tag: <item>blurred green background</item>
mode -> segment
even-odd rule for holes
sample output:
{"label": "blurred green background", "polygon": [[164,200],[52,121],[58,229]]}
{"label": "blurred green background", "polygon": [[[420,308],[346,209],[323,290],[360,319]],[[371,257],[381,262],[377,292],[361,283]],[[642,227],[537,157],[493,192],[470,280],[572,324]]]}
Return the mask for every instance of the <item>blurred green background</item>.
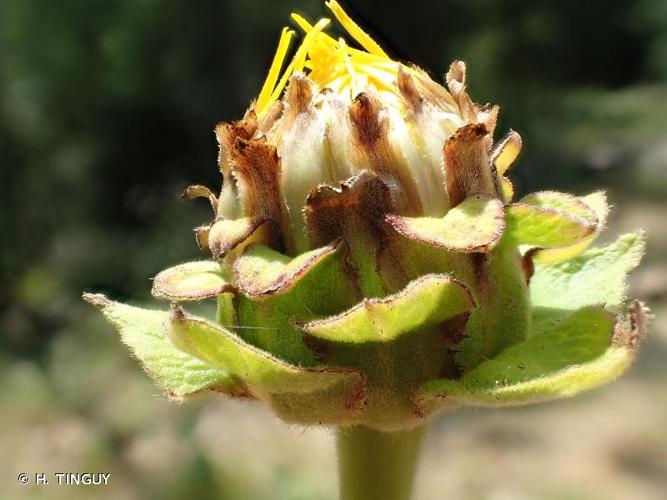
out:
{"label": "blurred green background", "polygon": [[[210,218],[207,204],[183,202],[178,194],[192,182],[219,186],[213,124],[239,117],[261,86],[281,28],[293,9],[315,18],[326,14],[320,0],[62,0],[0,0],[0,8],[0,392],[0,498],[207,499],[334,499],[336,485],[332,439],[325,430],[284,426],[256,404],[215,398],[183,405],[166,402],[97,313],[79,300],[81,291],[101,291],[136,304],[149,302],[150,277],[168,265],[200,257],[190,229]],[[511,176],[519,193],[552,188],[584,194],[598,187],[606,188],[615,207],[604,242],[619,232],[645,228],[649,243],[645,264],[633,277],[632,294],[650,302],[656,316],[636,366],[621,381],[577,399],[517,410],[459,412],[439,420],[429,435],[419,480],[418,499],[659,499],[667,490],[667,148],[667,3],[662,0],[618,1],[440,1],[378,2],[354,0],[345,5],[399,59],[412,60],[440,77],[456,57],[468,62],[470,91],[476,100],[501,104],[500,134],[511,127],[523,134],[525,149]],[[18,486],[18,472],[111,471],[110,487]]]}

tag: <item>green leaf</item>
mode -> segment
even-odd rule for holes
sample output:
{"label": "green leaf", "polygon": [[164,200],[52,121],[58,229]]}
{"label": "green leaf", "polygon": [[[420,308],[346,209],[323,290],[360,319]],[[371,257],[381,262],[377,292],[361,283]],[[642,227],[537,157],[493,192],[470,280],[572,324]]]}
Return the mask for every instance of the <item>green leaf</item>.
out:
{"label": "green leaf", "polygon": [[570,397],[595,388],[615,380],[630,366],[636,354],[631,348],[611,346],[597,359],[571,366],[544,376],[509,385],[499,383],[497,387],[480,390],[467,389],[454,381],[444,380],[425,385],[419,394],[423,404],[438,398],[443,398],[446,407],[468,406],[501,407],[531,404]]}
{"label": "green leaf", "polygon": [[529,194],[523,198],[518,202],[541,208],[552,209],[570,216],[574,218],[582,219],[592,225],[598,225],[598,218],[595,212],[582,200],[571,194],[552,191],[542,191]]}
{"label": "green leaf", "polygon": [[213,297],[225,292],[234,291],[234,287],[224,278],[220,264],[214,261],[196,261],[174,266],[161,272],[154,278],[152,292],[155,297],[177,301],[192,300],[200,300],[206,298]]}
{"label": "green leaf", "polygon": [[484,360],[494,356],[503,349],[525,339],[528,335],[531,315],[529,292],[522,264],[521,256],[517,249],[500,245],[487,254],[475,256],[474,260],[476,267],[475,280],[465,283],[470,286],[478,306],[472,313],[466,326],[466,336],[460,344],[456,358],[459,365],[465,370],[472,369]]}
{"label": "green leaf", "polygon": [[412,281],[426,274],[448,274],[469,286],[476,282],[476,274],[468,254],[450,251],[407,238],[395,232],[387,231],[383,243],[382,251],[377,256],[377,267],[383,279],[386,289],[391,293],[396,293],[403,289]]}
{"label": "green leaf", "polygon": [[588,361],[602,354],[610,344],[614,320],[614,316],[599,307],[588,307],[575,312],[550,331],[539,335],[533,335],[524,341],[507,348],[494,358],[484,362],[464,376],[463,381],[467,387],[492,387],[499,383],[509,384],[526,381],[563,368]]}
{"label": "green leaf", "polygon": [[213,366],[177,349],[166,335],[165,327],[169,319],[169,312],[138,308],[112,301],[100,294],[84,294],[83,299],[102,311],[107,320],[117,328],[123,341],[140,361],[146,371],[163,390],[171,397],[179,399],[209,389],[224,392],[234,395],[246,395],[246,389],[229,372]]}
{"label": "green leaf", "polygon": [[338,342],[351,343],[378,342],[389,342],[404,334],[433,326],[472,309],[475,305],[470,292],[464,285],[448,276],[432,274],[424,276],[411,282],[405,289],[398,293],[381,299],[365,299],[358,305],[336,317],[313,321],[304,325],[301,329],[309,334],[322,339]]}
{"label": "green leaf", "polygon": [[268,218],[252,217],[244,217],[237,219],[228,219],[216,220],[211,227],[208,236],[208,245],[213,255],[216,259],[220,259],[235,248],[238,253],[242,252],[245,247],[252,243],[266,243],[272,238],[273,224]]}
{"label": "green leaf", "polygon": [[443,218],[421,217],[407,217],[392,215],[386,217],[386,222],[398,232],[407,238],[452,251],[469,252],[485,252],[494,247],[501,237],[505,226],[502,201],[489,195],[478,193],[467,198],[455,207],[449,210]]}
{"label": "green leaf", "polygon": [[596,215],[598,222],[598,231],[606,225],[606,223],[610,209],[606,194],[604,191],[597,191],[578,198],[587,205]]}
{"label": "green leaf", "polygon": [[511,181],[506,177],[500,177],[499,181],[500,191],[502,198],[505,203],[510,203],[514,195],[514,187]]}
{"label": "green leaf", "polygon": [[634,349],[629,345],[611,345],[615,316],[598,307],[586,307],[572,314],[550,331],[532,336],[525,341],[508,348],[494,358],[483,363],[459,380],[440,379],[427,383],[419,390],[419,399],[428,403],[444,397],[447,405],[505,406],[530,403],[571,396],[615,379],[628,367],[634,357]]}
{"label": "green leaf", "polygon": [[552,265],[536,265],[530,286],[533,307],[570,310],[590,305],[604,304],[609,308],[618,309],[625,299],[625,285],[627,274],[638,265],[644,253],[645,244],[642,234],[631,233],[622,236],[615,242],[604,247],[591,249],[569,261]]}
{"label": "green leaf", "polygon": [[516,131],[511,130],[495,147],[491,155],[491,162],[495,167],[498,175],[503,176],[507,171],[518,156],[522,147],[522,140],[520,136]]}
{"label": "green leaf", "polygon": [[595,240],[605,226],[609,211],[606,195],[603,191],[597,191],[585,196],[578,198],[583,202],[593,211],[597,219],[596,229],[590,236],[575,244],[567,247],[548,249],[541,249],[533,254],[533,262],[542,264],[546,264],[562,262],[570,259],[587,249]]}
{"label": "green leaf", "polygon": [[559,247],[571,245],[578,242],[592,234],[596,226],[583,218],[550,208],[540,207],[524,203],[514,203],[505,208],[506,227],[501,243],[505,245],[528,245],[543,248]]}
{"label": "green leaf", "polygon": [[167,331],[170,338],[178,348],[189,354],[238,377],[248,385],[252,391],[261,394],[266,392],[275,394],[309,392],[325,390],[341,382],[357,385],[361,382],[360,374],[355,370],[331,367],[321,368],[303,368],[289,364],[245,342],[240,337],[226,329],[202,319],[186,315],[179,306],[174,306]]}
{"label": "green leaf", "polygon": [[342,244],[339,242],[334,245],[330,245],[301,254],[295,258],[291,258],[262,245],[251,245],[236,261],[234,265],[235,283],[247,295],[256,297],[266,295],[274,295],[287,293],[302,278],[314,268],[325,261],[334,258],[342,248]]}
{"label": "green leaf", "polygon": [[350,307],[361,299],[345,257],[347,248],[343,243],[339,242],[298,256],[294,259],[258,245],[249,247],[233,266],[237,285],[243,293],[238,294],[236,304],[238,323],[244,327],[239,333],[246,341],[291,363],[311,367],[317,361],[312,351],[303,343],[303,333],[296,328],[295,321],[305,322],[339,313]]}

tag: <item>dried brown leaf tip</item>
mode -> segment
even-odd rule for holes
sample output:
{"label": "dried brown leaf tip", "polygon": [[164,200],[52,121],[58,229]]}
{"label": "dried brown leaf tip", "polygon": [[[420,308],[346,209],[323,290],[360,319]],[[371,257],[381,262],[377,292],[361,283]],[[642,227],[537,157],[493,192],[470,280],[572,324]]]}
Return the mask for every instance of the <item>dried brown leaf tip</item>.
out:
{"label": "dried brown leaf tip", "polygon": [[182,194],[183,199],[193,199],[201,197],[208,199],[211,205],[214,215],[217,213],[218,205],[218,199],[208,187],[201,185],[191,185],[186,188]]}
{"label": "dried brown leaf tip", "polygon": [[110,302],[110,301],[106,296],[102,294],[84,293],[82,295],[82,299],[96,308],[101,310],[105,308]]}
{"label": "dried brown leaf tip", "polygon": [[381,178],[392,188],[392,199],[400,212],[409,215],[416,215],[422,213],[422,206],[416,184],[408,165],[397,156],[388,136],[389,119],[378,98],[370,93],[362,92],[356,96],[349,109],[350,120],[356,145],[357,159],[362,166],[373,172]]}
{"label": "dried brown leaf tip", "polygon": [[291,78],[286,90],[285,98],[286,108],[286,114],[293,116],[306,112],[310,106],[314,91],[314,83],[304,75],[296,74]]}
{"label": "dried brown leaf tip", "polygon": [[488,149],[488,132],[485,126],[481,124],[470,124],[461,128],[450,138],[445,142],[444,151],[447,189],[451,206],[455,206],[462,202],[466,197],[474,193],[496,194],[495,183],[489,164]]}
{"label": "dried brown leaf tip", "polygon": [[613,344],[622,347],[627,347],[635,351],[646,336],[646,330],[648,322],[651,316],[649,308],[642,302],[638,300],[634,300],[629,306],[626,317],[615,325],[612,341]]}
{"label": "dried brown leaf tip", "polygon": [[397,86],[402,96],[410,106],[413,112],[419,113],[425,100],[420,91],[412,75],[401,65],[399,68],[397,78]]}
{"label": "dried brown leaf tip", "polygon": [[225,177],[228,176],[231,168],[231,159],[232,151],[237,139],[249,140],[254,136],[257,130],[257,118],[254,110],[251,108],[246,114],[243,119],[232,123],[219,123],[215,128],[215,133],[219,146],[219,155],[218,160],[220,171]]}
{"label": "dried brown leaf tip", "polygon": [[237,138],[232,151],[232,172],[238,184],[239,194],[243,207],[244,212],[255,217],[267,218],[273,221],[281,228],[281,232],[288,247],[291,236],[291,230],[287,215],[287,209],[282,193],[280,180],[281,172],[280,160],[275,146],[269,143],[264,139],[254,139],[248,140]]}
{"label": "dried brown leaf tip", "polygon": [[380,221],[391,208],[391,201],[388,187],[375,175],[368,171],[364,171],[356,176],[340,184],[338,188],[324,186],[313,189],[306,202],[304,213],[310,232],[312,246],[316,247],[327,243],[338,238],[353,238],[355,232],[361,232],[378,235]]}

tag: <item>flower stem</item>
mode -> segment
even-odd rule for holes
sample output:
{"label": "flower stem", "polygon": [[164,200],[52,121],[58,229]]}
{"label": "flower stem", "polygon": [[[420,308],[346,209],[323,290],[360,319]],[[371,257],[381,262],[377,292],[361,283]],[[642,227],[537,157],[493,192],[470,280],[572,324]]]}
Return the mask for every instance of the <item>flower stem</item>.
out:
{"label": "flower stem", "polygon": [[382,432],[362,426],[339,428],[337,432],[337,442],[340,489],[340,500],[409,500],[412,488],[425,426],[392,433]]}

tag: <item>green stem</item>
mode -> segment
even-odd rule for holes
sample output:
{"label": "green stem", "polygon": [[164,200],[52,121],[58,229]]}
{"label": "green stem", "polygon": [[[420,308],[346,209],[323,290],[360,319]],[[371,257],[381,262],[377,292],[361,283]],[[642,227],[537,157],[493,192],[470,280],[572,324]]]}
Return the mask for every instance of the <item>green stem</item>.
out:
{"label": "green stem", "polygon": [[413,484],[417,462],[423,438],[424,426],[409,430],[392,433],[381,432],[362,426],[340,428],[337,432],[337,442],[340,489],[340,500],[409,500]]}

